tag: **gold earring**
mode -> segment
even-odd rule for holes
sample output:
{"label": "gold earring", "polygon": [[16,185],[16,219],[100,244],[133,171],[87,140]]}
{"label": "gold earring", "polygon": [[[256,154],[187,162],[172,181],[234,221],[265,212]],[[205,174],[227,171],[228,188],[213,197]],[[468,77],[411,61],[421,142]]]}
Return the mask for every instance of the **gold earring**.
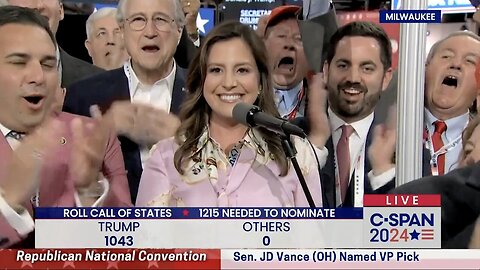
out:
{"label": "gold earring", "polygon": [[258,93],[260,94],[261,93],[263,89],[262,85],[260,85],[259,88]]}

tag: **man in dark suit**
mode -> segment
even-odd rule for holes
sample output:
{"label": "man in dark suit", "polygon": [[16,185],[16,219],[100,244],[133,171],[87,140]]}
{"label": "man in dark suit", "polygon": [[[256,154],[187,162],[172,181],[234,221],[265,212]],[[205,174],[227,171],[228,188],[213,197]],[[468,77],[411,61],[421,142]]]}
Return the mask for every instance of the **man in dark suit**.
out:
{"label": "man in dark suit", "polygon": [[[363,205],[363,195],[370,193],[384,193],[394,188],[395,184],[394,180],[395,170],[394,166],[388,168],[381,174],[376,174],[370,161],[368,153],[373,141],[373,134],[379,124],[375,111],[376,107],[381,96],[389,84],[392,77],[391,60],[391,45],[388,37],[382,28],[372,23],[366,22],[353,22],[338,29],[333,35],[328,46],[322,74],[316,74],[310,77],[308,99],[310,105],[307,110],[307,118],[295,121],[308,132],[310,138],[315,137],[315,145],[319,147],[325,145],[329,153],[326,163],[321,169],[321,177],[324,202],[324,206],[330,207],[345,206],[354,206],[359,207]],[[428,174],[428,170],[423,171]]]}
{"label": "man in dark suit", "polygon": [[178,114],[184,96],[185,70],[178,66],[173,57],[183,29],[185,18],[179,0],[120,0],[118,7],[119,18],[125,41],[125,47],[131,58],[123,68],[112,70],[92,77],[74,84],[68,89],[64,106],[64,111],[82,115],[89,115],[89,107],[95,104],[99,105],[101,109],[114,117],[116,130],[120,140],[130,186],[132,201],[135,202],[138,186],[143,168],[143,164],[149,156],[149,148],[160,140],[173,135],[180,122],[173,114]]}
{"label": "man in dark suit", "polygon": [[[62,48],[58,47],[57,53],[60,57],[61,77],[62,86],[67,88],[73,83],[79,80],[104,71],[104,70],[84,61],[74,57],[65,52]],[[53,0],[48,1],[40,0],[7,0],[8,4],[18,6],[31,8],[37,11],[42,15],[48,18],[50,28],[55,35],[57,31],[59,23],[64,17],[64,11],[62,1],[60,0],[53,1]]]}
{"label": "man in dark suit", "polygon": [[401,194],[441,194],[441,232],[442,248],[468,248],[476,222],[480,215],[480,163],[474,163],[476,164],[463,168],[456,169],[442,176],[432,176],[416,180],[403,185],[393,190],[392,193]]}
{"label": "man in dark suit", "polygon": [[366,153],[371,142],[373,128],[376,124],[374,113],[375,106],[383,92],[389,83],[392,75],[391,62],[391,46],[388,36],[380,26],[366,22],[353,22],[338,29],[331,39],[323,69],[328,93],[328,117],[330,125],[331,135],[325,145],[329,151],[329,155],[321,173],[322,187],[325,193],[324,204],[332,207],[337,206],[363,206],[363,194],[383,191],[394,187],[394,182],[384,175],[372,177],[370,173],[371,167]]}

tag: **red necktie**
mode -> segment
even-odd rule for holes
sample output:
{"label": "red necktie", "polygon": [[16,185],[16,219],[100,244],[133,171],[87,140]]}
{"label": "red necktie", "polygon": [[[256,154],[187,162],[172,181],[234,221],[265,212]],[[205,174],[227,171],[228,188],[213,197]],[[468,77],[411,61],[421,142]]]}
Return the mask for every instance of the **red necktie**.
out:
{"label": "red necktie", "polygon": [[339,178],[341,193],[342,203],[345,199],[345,197],[349,185],[350,171],[350,159],[349,142],[349,138],[351,134],[352,134],[354,130],[352,126],[348,125],[342,125],[342,133],[337,145],[336,153],[338,166]]}
{"label": "red necktie", "polygon": [[[432,142],[434,150],[434,152],[436,152],[441,148],[444,146],[443,139],[442,141],[441,135],[446,131],[447,127],[445,122],[443,121],[438,120],[434,122],[435,129],[434,132],[432,136]],[[442,154],[441,154],[437,157],[437,161],[438,175],[443,175],[445,170],[445,153]]]}

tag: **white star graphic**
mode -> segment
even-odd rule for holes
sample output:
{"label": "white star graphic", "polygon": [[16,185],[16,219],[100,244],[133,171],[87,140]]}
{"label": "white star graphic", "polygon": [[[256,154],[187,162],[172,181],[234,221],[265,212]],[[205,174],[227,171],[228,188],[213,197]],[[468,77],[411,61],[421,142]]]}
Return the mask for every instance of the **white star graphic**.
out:
{"label": "white star graphic", "polygon": [[118,262],[111,261],[107,261],[107,269],[119,269],[118,266]]}
{"label": "white star graphic", "polygon": [[74,262],[70,261],[66,261],[63,266],[64,269],[68,266],[73,268],[74,269],[76,268]]}
{"label": "white star graphic", "polygon": [[27,261],[23,261],[21,267],[22,268],[26,267],[29,266],[27,267],[33,268],[33,266],[31,262]]}
{"label": "white star graphic", "polygon": [[149,261],[148,264],[147,269],[150,269],[151,267],[155,267],[159,268],[157,261]]}
{"label": "white star graphic", "polygon": [[202,19],[200,14],[199,12],[196,20],[196,23],[197,27],[201,33],[206,34],[205,31],[205,26],[209,21],[210,20],[206,20]]}

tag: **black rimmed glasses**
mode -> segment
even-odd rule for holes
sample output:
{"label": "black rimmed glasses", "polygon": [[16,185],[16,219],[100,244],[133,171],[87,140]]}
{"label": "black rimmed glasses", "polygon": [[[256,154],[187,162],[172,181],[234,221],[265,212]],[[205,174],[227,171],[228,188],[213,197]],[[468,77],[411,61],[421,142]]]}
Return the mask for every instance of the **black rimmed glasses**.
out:
{"label": "black rimmed glasses", "polygon": [[[167,16],[159,15],[155,15],[157,16],[152,17],[152,21],[158,31],[160,31],[167,32],[171,30],[170,26],[175,20]],[[131,29],[135,31],[142,31],[146,27],[148,20],[147,18],[141,15],[136,15],[126,19]]]}

